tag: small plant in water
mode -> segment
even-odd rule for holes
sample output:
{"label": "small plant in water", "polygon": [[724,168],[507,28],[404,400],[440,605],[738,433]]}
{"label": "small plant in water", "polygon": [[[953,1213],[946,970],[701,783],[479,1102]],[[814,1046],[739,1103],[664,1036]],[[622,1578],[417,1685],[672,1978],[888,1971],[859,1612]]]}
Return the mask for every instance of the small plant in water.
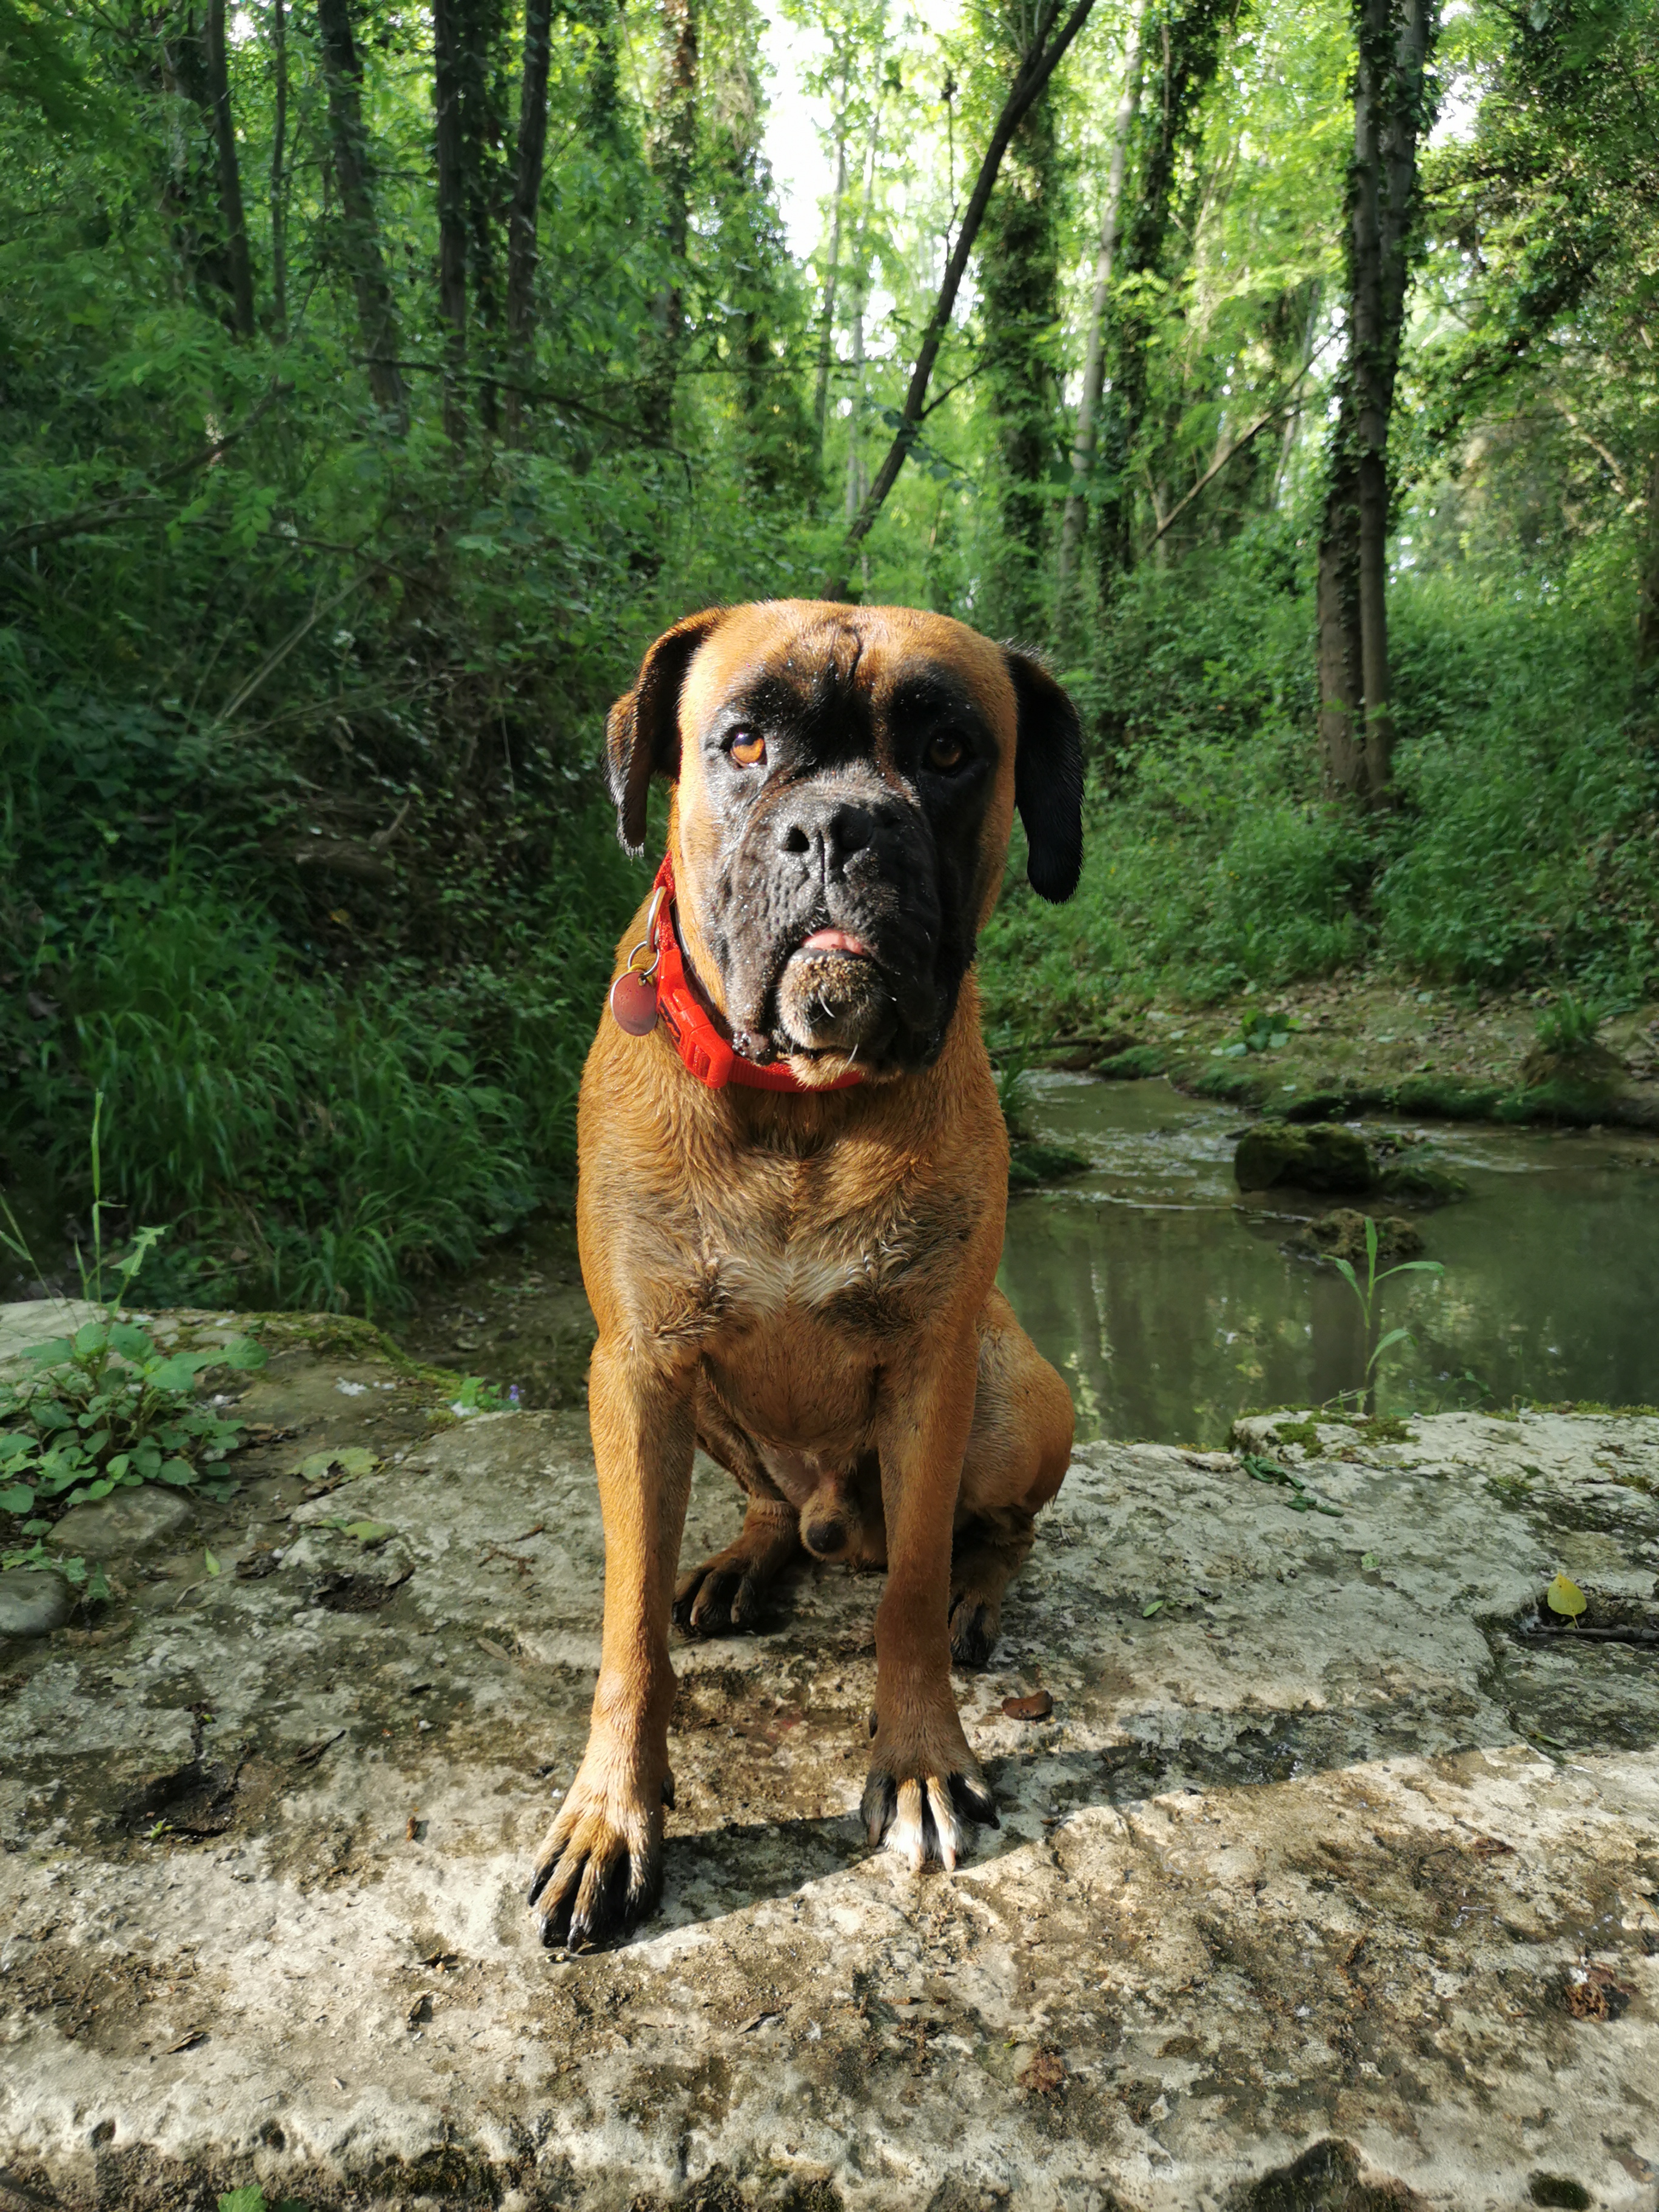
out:
{"label": "small plant in water", "polygon": [[[1379,1230],[1375,1218],[1364,1217],[1366,1274],[1363,1285],[1352,1262],[1337,1256],[1333,1262],[1352,1289],[1361,1310],[1367,1343],[1370,1343],[1375,1326],[1376,1295],[1382,1284],[1401,1273],[1420,1272],[1439,1276],[1444,1273],[1443,1263],[1426,1261],[1407,1261],[1378,1272]],[[1397,1343],[1416,1341],[1409,1329],[1398,1326],[1380,1338],[1370,1350],[1365,1364],[1364,1389],[1341,1395],[1370,1396],[1374,1401],[1383,1354]]]}
{"label": "small plant in water", "polygon": [[[103,1307],[102,1316],[25,1352],[21,1378],[0,1382],[0,1514],[15,1517],[29,1545],[0,1549],[0,1565],[53,1568],[96,1598],[106,1594],[100,1570],[89,1578],[84,1560],[50,1554],[44,1541],[56,1520],[71,1508],[152,1480],[222,1498],[231,1487],[208,1472],[242,1442],[242,1427],[200,1400],[199,1385],[207,1370],[224,1366],[245,1371],[264,1364],[264,1349],[246,1338],[201,1352],[168,1352],[120,1311],[145,1258],[164,1232],[157,1228],[141,1229],[124,1258],[111,1260],[104,1249],[99,1133],[101,1096],[94,1106],[92,1259],[80,1266],[88,1299]],[[10,1206],[0,1199],[7,1225],[0,1238],[31,1267],[35,1264]],[[115,1276],[113,1292],[105,1297],[106,1271]]]}

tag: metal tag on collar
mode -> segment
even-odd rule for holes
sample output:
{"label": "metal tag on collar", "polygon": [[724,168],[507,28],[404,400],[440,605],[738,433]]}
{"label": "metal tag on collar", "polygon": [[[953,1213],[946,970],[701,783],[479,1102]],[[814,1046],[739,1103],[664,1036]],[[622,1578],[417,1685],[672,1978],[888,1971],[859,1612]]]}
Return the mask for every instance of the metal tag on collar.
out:
{"label": "metal tag on collar", "polygon": [[609,996],[610,1009],[619,1027],[630,1036],[641,1036],[649,1033],[658,1021],[658,992],[654,979],[659,957],[656,930],[666,888],[659,886],[653,892],[644,938],[630,951],[623,972],[615,980]]}

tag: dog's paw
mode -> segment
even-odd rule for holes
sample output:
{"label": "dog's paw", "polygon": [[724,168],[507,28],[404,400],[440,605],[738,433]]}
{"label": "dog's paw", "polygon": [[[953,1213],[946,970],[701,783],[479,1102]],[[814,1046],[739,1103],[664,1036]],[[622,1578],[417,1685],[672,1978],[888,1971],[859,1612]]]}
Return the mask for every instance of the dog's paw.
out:
{"label": "dog's paw", "polygon": [[993,1795],[957,1728],[956,1747],[935,1755],[907,1756],[896,1747],[884,1750],[878,1739],[862,1799],[861,1811],[872,1847],[885,1844],[919,1874],[930,1857],[951,1871],[969,1848],[972,1825],[1000,1826]]}
{"label": "dog's paw", "polygon": [[655,1909],[661,1892],[663,1806],[673,1804],[672,1774],[665,1775],[655,1801],[639,1800],[587,1779],[586,1762],[538,1850],[527,1901],[536,1911],[543,1943],[578,1951],[599,1947],[625,1933]]}
{"label": "dog's paw", "polygon": [[971,1589],[953,1592],[950,1616],[951,1650],[954,1663],[962,1668],[976,1671],[984,1669],[988,1664],[1000,1632],[999,1604]]}
{"label": "dog's paw", "polygon": [[677,1588],[672,1612],[675,1625],[693,1636],[711,1637],[750,1632],[758,1629],[763,1615],[767,1578],[757,1571],[754,1562],[722,1553],[701,1564],[682,1577]]}

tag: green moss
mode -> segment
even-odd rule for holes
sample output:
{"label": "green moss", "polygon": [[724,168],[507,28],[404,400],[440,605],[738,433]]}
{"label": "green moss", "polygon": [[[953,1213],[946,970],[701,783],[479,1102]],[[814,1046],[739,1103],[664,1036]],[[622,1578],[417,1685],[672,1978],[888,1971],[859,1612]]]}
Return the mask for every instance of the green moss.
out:
{"label": "green moss", "polygon": [[1256,1123],[1239,1139],[1235,1158],[1235,1178],[1241,1190],[1257,1191],[1283,1186],[1335,1194],[1364,1194],[1374,1186],[1376,1171],[1364,1140],[1341,1124],[1322,1123],[1303,1126],[1278,1121]]}
{"label": "green moss", "polygon": [[1502,1095],[1499,1085],[1469,1084],[1456,1079],[1427,1075],[1406,1079],[1389,1094],[1380,1094],[1401,1112],[1415,1115],[1462,1121],[1490,1118]]}
{"label": "green moss", "polygon": [[1362,1418],[1365,1434],[1370,1439],[1381,1442],[1411,1443],[1418,1440],[1415,1432],[1410,1430],[1403,1418],[1393,1415],[1375,1415]]}
{"label": "green moss", "polygon": [[1300,1422],[1276,1425],[1273,1432],[1275,1440],[1280,1446],[1298,1445],[1311,1452],[1317,1452],[1321,1448],[1317,1423],[1310,1418]]}
{"label": "green moss", "polygon": [[1510,1124],[1540,1122],[1585,1127],[1605,1121],[1609,1115],[1610,1094],[1604,1087],[1558,1077],[1544,1083],[1509,1092],[1496,1099],[1491,1113],[1493,1120]]}
{"label": "green moss", "polygon": [[1254,1106],[1265,1098],[1268,1086],[1263,1079],[1240,1066],[1224,1065],[1202,1068],[1191,1076],[1176,1075],[1178,1085],[1193,1096]]}
{"label": "green moss", "polygon": [[1087,1171],[1091,1164],[1087,1158],[1062,1147],[1035,1142],[1018,1142],[1012,1146],[1009,1172],[1010,1191],[1027,1190]]}
{"label": "green moss", "polygon": [[1382,1194],[1396,1200],[1428,1207],[1449,1204],[1468,1194],[1467,1181],[1432,1160],[1407,1158],[1383,1168],[1377,1186]]}
{"label": "green moss", "polygon": [[1164,1075],[1169,1065],[1168,1055],[1159,1048],[1149,1045],[1138,1045],[1116,1053],[1097,1063],[1095,1072],[1102,1076],[1116,1079],[1144,1079]]}
{"label": "green moss", "polygon": [[1292,1123],[1300,1124],[1346,1119],[1358,1112],[1366,1103],[1375,1103],[1379,1094],[1362,1092],[1352,1089],[1322,1089],[1291,1097],[1282,1107],[1284,1118]]}

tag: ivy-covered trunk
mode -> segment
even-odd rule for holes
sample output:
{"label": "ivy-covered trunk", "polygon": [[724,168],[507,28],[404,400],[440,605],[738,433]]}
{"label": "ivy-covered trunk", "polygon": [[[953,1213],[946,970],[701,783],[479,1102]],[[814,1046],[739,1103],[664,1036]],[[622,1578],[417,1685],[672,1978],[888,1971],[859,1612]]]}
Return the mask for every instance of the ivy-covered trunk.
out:
{"label": "ivy-covered trunk", "polygon": [[206,64],[216,159],[220,214],[223,228],[234,325],[241,337],[252,338],[255,326],[253,282],[240,179],[240,165],[228,77],[224,0],[210,0],[206,32]]}
{"label": "ivy-covered trunk", "polygon": [[1130,158],[1138,188],[1123,234],[1120,265],[1121,280],[1142,280],[1129,291],[1109,332],[1109,402],[1100,430],[1102,483],[1097,562],[1102,600],[1108,605],[1134,560],[1135,469],[1148,400],[1151,344],[1162,313],[1167,261],[1187,245],[1173,220],[1185,152],[1196,128],[1202,100],[1216,73],[1223,39],[1240,13],[1240,0],[1188,0],[1184,6],[1166,6],[1149,19],[1144,37],[1152,71],[1151,98],[1141,102]]}
{"label": "ivy-covered trunk", "polygon": [[506,408],[508,433],[516,440],[521,432],[526,387],[533,372],[534,278],[538,259],[538,217],[546,142],[552,0],[526,0],[517,153],[508,239],[506,319],[511,368]]}
{"label": "ivy-covered trunk", "polygon": [[[1059,151],[1054,104],[1047,88],[1030,105],[1012,135],[984,224],[979,276],[984,301],[986,385],[995,440],[995,472],[1001,537],[996,572],[990,580],[988,616],[994,629],[1033,645],[1041,642],[1049,628],[1043,576],[1053,506],[1050,483],[1058,419],[1056,379],[1051,349],[1059,314]],[[1006,57],[1015,70],[1024,62],[1030,40],[1023,34]]]}
{"label": "ivy-covered trunk", "polygon": [[1321,726],[1328,785],[1372,805],[1383,799],[1391,778],[1394,732],[1387,629],[1387,540],[1389,506],[1388,435],[1399,361],[1417,193],[1417,146],[1432,116],[1426,71],[1437,27],[1437,0],[1355,0],[1354,155],[1351,167],[1345,244],[1348,283],[1348,351],[1339,379],[1339,408],[1320,556]]}
{"label": "ivy-covered trunk", "polygon": [[466,231],[461,118],[460,52],[462,33],[456,0],[432,0],[434,58],[434,100],[439,249],[439,318],[444,328],[444,423],[451,440],[459,443],[465,433],[466,309]]}
{"label": "ivy-covered trunk", "polygon": [[696,141],[699,44],[696,0],[662,0],[660,73],[647,147],[647,158],[661,196],[661,238],[665,267],[653,306],[641,413],[647,438],[653,444],[668,443],[684,321],[684,283]]}
{"label": "ivy-covered trunk", "polygon": [[1071,455],[1072,481],[1063,513],[1059,556],[1060,621],[1063,628],[1068,620],[1086,517],[1087,481],[1094,461],[1097,421],[1104,384],[1106,335],[1110,287],[1118,243],[1129,141],[1139,113],[1142,70],[1142,33],[1146,0],[1137,0],[1130,18],[1125,57],[1123,83],[1115,121],[1107,186],[1102,212],[1093,284],[1085,341],[1085,361]]}
{"label": "ivy-covered trunk", "polygon": [[317,16],[325,82],[331,159],[341,205],[344,253],[353,285],[370,389],[374,400],[401,428],[406,425],[406,398],[398,360],[398,325],[376,219],[370,161],[362,105],[362,66],[354,40],[349,0],[317,0]]}

